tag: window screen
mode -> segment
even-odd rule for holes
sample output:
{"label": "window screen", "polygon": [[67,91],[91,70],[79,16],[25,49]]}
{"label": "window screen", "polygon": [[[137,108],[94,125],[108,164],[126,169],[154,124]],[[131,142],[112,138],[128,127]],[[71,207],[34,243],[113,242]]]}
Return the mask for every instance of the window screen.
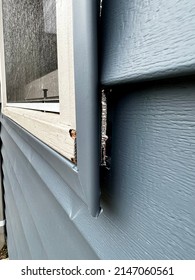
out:
{"label": "window screen", "polygon": [[6,78],[7,98],[8,102],[29,102],[46,100],[47,101],[58,101],[59,97],[58,90],[57,41],[56,22],[56,0],[35,0],[31,1],[21,0],[3,0],[3,18],[4,38],[5,60]]}

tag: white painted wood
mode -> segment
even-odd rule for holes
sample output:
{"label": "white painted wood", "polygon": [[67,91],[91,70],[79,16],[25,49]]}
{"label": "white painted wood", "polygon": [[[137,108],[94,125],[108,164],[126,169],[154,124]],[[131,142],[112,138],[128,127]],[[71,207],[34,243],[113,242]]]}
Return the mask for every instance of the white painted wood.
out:
{"label": "white painted wood", "polygon": [[58,71],[59,89],[60,109],[60,113],[63,119],[65,119],[75,130],[76,126],[75,99],[74,71],[73,45],[73,34],[72,1],[66,0],[58,0],[56,4],[57,22],[57,37],[58,59]]}
{"label": "white painted wood", "polygon": [[20,108],[28,109],[42,111],[52,112],[59,113],[60,109],[59,108],[59,103],[46,103],[34,102],[32,103],[7,103],[7,107],[11,107]]}
{"label": "white painted wood", "polygon": [[[58,58],[58,70],[51,73],[26,85],[27,95],[25,99],[36,98],[35,90],[42,85],[43,86],[53,79],[57,80],[56,75],[58,71],[59,103],[7,103],[6,90],[5,63],[4,51],[3,32],[2,7],[2,0],[0,0],[0,46],[1,68],[1,82],[2,112],[21,126],[28,131],[58,152],[69,159],[74,158],[74,143],[69,134],[69,129],[72,128],[76,129],[75,93],[74,82],[74,69],[73,44],[72,1],[67,0],[63,1],[63,0],[56,1],[57,25],[57,36]],[[56,95],[48,93],[49,97]],[[52,112],[56,112],[61,114],[52,114]],[[46,112],[39,112],[41,111],[48,111]]]}
{"label": "white painted wood", "polygon": [[5,220],[1,220],[3,221],[0,221],[0,227],[6,226],[5,225]]}
{"label": "white painted wood", "polygon": [[61,123],[61,118],[59,114],[44,113],[37,111],[25,109],[8,107],[4,107],[3,110],[3,114],[7,116],[13,120],[18,124],[48,145],[49,146],[64,156],[70,159],[74,156],[74,142],[69,134],[69,130],[71,127],[62,122]]}

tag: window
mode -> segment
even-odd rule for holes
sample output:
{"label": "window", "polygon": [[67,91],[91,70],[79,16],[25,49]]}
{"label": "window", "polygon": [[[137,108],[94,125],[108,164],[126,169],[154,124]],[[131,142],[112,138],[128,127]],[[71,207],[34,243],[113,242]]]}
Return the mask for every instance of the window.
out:
{"label": "window", "polygon": [[[88,206],[90,213],[94,216],[99,215],[99,199],[100,195],[99,186],[99,147],[98,102],[97,39],[97,1],[85,0],[36,0],[32,1],[20,0],[0,0],[0,40],[1,74],[2,114],[13,121],[66,158],[66,167],[68,184]],[[75,166],[75,137],[69,132],[76,132],[77,152],[77,162]]]}
{"label": "window", "polygon": [[70,128],[76,130],[75,96],[74,87],[73,43],[72,9],[72,5],[71,1],[43,0],[30,1],[18,0],[2,0],[2,18],[1,25],[3,38],[2,47],[2,60],[4,68],[2,72],[3,100],[3,113],[40,139],[45,143],[70,160],[74,158],[74,142],[69,133]]}

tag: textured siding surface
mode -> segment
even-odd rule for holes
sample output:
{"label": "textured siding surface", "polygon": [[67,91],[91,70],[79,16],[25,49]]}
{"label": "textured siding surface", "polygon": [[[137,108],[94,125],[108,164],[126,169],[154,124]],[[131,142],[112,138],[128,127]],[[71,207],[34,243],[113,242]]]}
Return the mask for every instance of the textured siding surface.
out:
{"label": "textured siding surface", "polygon": [[155,79],[161,77],[180,75],[185,75],[188,73],[194,73],[195,69],[195,58],[194,54],[195,44],[195,34],[194,30],[195,22],[195,0],[172,0],[168,1],[154,0],[135,0],[130,1],[122,0],[103,0],[103,23],[102,25],[103,35],[102,39],[103,41],[101,75],[103,84],[115,84],[123,82],[147,79]]}
{"label": "textured siding surface", "polygon": [[[86,241],[72,221],[71,221],[80,209],[81,202],[77,195],[68,187],[62,178],[55,170],[52,166],[52,162],[47,161],[28,143],[16,132],[20,132],[20,128],[3,119],[2,122],[2,130],[1,134],[3,143],[2,151],[3,159],[3,166],[5,193],[9,253],[11,259],[47,259],[98,258]],[[35,141],[33,138],[31,143]],[[48,152],[48,159],[50,157]],[[44,147],[42,152],[44,153]]]}
{"label": "textured siding surface", "polygon": [[[118,88],[114,89],[109,104],[113,121],[112,148],[112,165],[110,178],[103,188],[102,206],[104,211],[97,219],[90,216],[86,207],[52,167],[52,163],[48,163],[27,143],[18,135],[19,128],[4,119],[2,129],[3,148],[2,148],[8,236],[10,258],[67,258],[134,259],[195,259],[195,187],[194,183],[195,163],[195,98],[194,94],[195,84],[189,81],[174,81],[130,87],[120,89],[120,98],[118,98]],[[27,157],[25,146],[32,158],[31,162]],[[33,159],[37,156],[37,164],[33,167]],[[41,145],[37,140],[36,145]]]}
{"label": "textured siding surface", "polygon": [[[195,109],[195,84],[192,77],[178,78],[193,73],[195,60],[194,49],[195,38],[191,28],[195,22],[193,1],[158,1],[130,1],[104,0],[103,20],[102,61],[101,77],[104,85],[116,85],[108,97],[109,120],[112,127],[110,137],[111,147],[111,168],[109,176],[101,181],[103,213],[97,218],[92,218],[86,206],[76,194],[77,183],[70,185],[68,180],[69,174],[68,163],[56,153],[25,132],[21,132],[21,128],[3,117],[1,131],[4,180],[9,253],[11,259],[153,259],[195,259]],[[172,75],[179,76],[173,79],[166,79]],[[157,81],[142,82],[149,78]]]}
{"label": "textured siding surface", "polygon": [[194,178],[195,166],[195,98],[194,94],[195,84],[189,81],[185,82],[172,81],[153,84],[148,84],[120,89],[120,98],[118,98],[119,89],[113,91],[111,99],[114,103],[113,107],[112,164],[112,182],[108,192],[113,194],[116,198],[116,205],[112,207],[119,219],[116,224],[121,224],[121,229],[125,231],[129,239],[129,255],[134,258],[146,258],[195,259],[195,182]]}

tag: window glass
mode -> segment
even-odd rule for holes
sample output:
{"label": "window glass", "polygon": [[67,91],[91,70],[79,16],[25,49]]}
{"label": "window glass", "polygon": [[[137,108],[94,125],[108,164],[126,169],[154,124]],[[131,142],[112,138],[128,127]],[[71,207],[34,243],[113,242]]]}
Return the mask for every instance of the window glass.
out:
{"label": "window glass", "polygon": [[3,0],[3,17],[5,60],[7,98],[8,102],[16,102],[51,101],[59,101],[58,85],[57,46],[56,21],[56,0]]}

